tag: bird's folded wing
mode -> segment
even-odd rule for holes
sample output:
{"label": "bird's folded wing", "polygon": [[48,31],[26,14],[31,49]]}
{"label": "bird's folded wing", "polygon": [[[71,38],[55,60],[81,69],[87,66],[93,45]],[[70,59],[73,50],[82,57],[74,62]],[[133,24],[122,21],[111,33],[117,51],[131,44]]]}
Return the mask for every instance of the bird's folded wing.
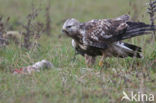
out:
{"label": "bird's folded wing", "polygon": [[[85,31],[83,35],[83,43],[86,45],[92,46],[100,48],[106,48],[106,44],[107,45],[110,43],[114,42],[114,38],[115,36],[115,39],[119,38],[117,37],[121,35],[126,32],[125,31],[127,27],[126,21],[128,21],[129,17],[130,16],[124,15],[123,16],[113,19],[106,19],[98,20],[94,20],[84,23],[85,26],[82,27],[85,27],[83,31]],[[116,41],[118,40],[115,40]]]}

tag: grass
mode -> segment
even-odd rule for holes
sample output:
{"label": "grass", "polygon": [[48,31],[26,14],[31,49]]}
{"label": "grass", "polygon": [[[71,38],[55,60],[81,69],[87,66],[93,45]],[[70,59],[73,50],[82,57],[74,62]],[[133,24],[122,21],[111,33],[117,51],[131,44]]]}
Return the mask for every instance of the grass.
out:
{"label": "grass", "polygon": [[[76,18],[82,22],[96,18],[107,18],[119,16],[123,14],[127,14],[130,10],[132,16],[135,15],[135,9],[129,6],[130,0],[72,0],[51,0],[51,8],[52,30],[52,34],[49,38],[44,33],[38,42],[42,45],[38,49],[29,51],[22,48],[17,47],[14,43],[4,48],[0,48],[0,103],[68,103],[120,103],[123,95],[122,92],[123,90],[127,92],[133,91],[137,92],[139,91],[147,94],[152,93],[156,96],[156,66],[150,65],[152,61],[156,58],[155,54],[156,48],[156,43],[150,42],[149,41],[150,36],[144,36],[135,38],[127,41],[140,46],[143,48],[144,59],[137,59],[137,60],[130,58],[123,59],[111,58],[107,58],[106,60],[109,65],[107,68],[103,69],[102,73],[100,73],[100,69],[97,64],[90,69],[87,69],[84,60],[83,56],[77,56],[77,59],[75,61],[71,61],[75,52],[71,46],[71,39],[63,36],[59,37],[61,34],[61,29],[63,22],[60,22],[68,18],[72,17]],[[45,21],[44,14],[44,9],[47,2],[46,0],[35,0],[37,1],[29,0],[0,0],[0,15],[3,15],[4,17],[11,16],[10,24],[14,30],[22,31],[18,25],[16,25],[16,22],[26,22],[26,16],[31,9],[32,1],[36,7],[40,7],[42,9],[38,18],[37,19],[41,21]],[[15,68],[20,68],[34,63],[43,59],[46,59],[50,61],[54,64],[55,68],[28,75],[14,75],[10,72]],[[145,2],[146,4],[147,0],[135,0],[131,3],[136,3],[139,11],[139,20],[149,23],[149,19],[147,14],[145,13],[146,9]],[[130,102],[124,101],[122,103],[128,103]],[[142,14],[144,16],[142,19]],[[97,61],[98,63],[99,57]]]}

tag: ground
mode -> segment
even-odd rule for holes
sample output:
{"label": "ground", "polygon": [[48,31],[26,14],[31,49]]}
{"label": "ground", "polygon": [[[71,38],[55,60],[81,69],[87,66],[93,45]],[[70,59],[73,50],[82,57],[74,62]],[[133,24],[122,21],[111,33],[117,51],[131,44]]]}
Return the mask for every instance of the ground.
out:
{"label": "ground", "polygon": [[[64,21],[68,18],[74,17],[82,22],[86,21],[97,18],[96,19],[116,17],[125,14],[130,14],[134,20],[138,21],[138,20],[150,23],[148,15],[146,12],[146,2],[149,0],[95,0],[51,0],[51,8],[52,32],[50,36],[43,34],[38,42],[40,43],[40,47],[38,49],[26,50],[17,46],[13,43],[8,46],[4,48],[0,48],[0,103],[69,103],[129,103],[135,103],[137,102],[120,101],[123,95],[123,91],[129,94],[132,90],[136,93],[140,92],[142,93],[153,94],[156,96],[156,67],[154,63],[153,63],[156,57],[156,43],[151,38],[151,34],[145,36],[134,38],[130,40],[125,40],[142,47],[143,51],[144,59],[136,59],[128,58],[124,59],[112,58],[107,58],[106,60],[107,64],[101,69],[98,65],[98,57],[96,65],[91,68],[87,68],[83,57],[79,55],[74,61],[72,60],[74,53],[74,51],[71,45],[71,39],[66,37],[62,35],[61,30]],[[4,17],[10,16],[10,25],[12,26],[12,30],[22,31],[16,22],[26,22],[26,15],[31,11],[32,3],[37,7],[41,7],[40,15],[37,19],[40,21],[45,21],[45,14],[44,9],[47,4],[47,0],[38,0],[34,1],[30,0],[0,0],[0,14]],[[18,69],[24,66],[30,65],[43,59],[46,59],[53,63],[55,67],[50,69],[28,75],[13,75],[11,71],[16,68]]]}

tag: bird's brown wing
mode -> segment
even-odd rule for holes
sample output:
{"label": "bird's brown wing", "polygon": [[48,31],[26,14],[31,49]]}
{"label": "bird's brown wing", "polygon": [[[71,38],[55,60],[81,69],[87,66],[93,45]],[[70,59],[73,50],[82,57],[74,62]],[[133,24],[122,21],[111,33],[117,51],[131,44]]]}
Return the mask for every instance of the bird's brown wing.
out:
{"label": "bird's brown wing", "polygon": [[130,18],[127,15],[123,15],[123,16],[113,19],[108,19],[96,20],[92,20],[83,24],[86,25],[82,27],[84,27],[82,31],[83,31],[83,43],[86,45],[92,46],[100,48],[105,48],[107,47],[109,43],[111,43],[112,38],[120,35],[124,33],[127,27],[126,21]]}
{"label": "bird's brown wing", "polygon": [[129,15],[124,15],[120,16],[116,18],[113,19],[113,20],[126,22],[127,21],[131,18],[130,17]]}

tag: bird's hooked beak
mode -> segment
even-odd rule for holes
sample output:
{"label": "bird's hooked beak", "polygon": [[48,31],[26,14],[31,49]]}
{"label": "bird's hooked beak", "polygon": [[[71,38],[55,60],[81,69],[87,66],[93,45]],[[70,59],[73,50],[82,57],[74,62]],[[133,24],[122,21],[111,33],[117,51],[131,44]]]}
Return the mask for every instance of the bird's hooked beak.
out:
{"label": "bird's hooked beak", "polygon": [[64,29],[62,29],[62,33],[66,33],[68,32]]}
{"label": "bird's hooked beak", "polygon": [[69,33],[64,29],[62,29],[62,33],[65,34]]}
{"label": "bird's hooked beak", "polygon": [[65,23],[62,28],[62,33],[64,34],[68,34],[67,29],[66,31]]}

